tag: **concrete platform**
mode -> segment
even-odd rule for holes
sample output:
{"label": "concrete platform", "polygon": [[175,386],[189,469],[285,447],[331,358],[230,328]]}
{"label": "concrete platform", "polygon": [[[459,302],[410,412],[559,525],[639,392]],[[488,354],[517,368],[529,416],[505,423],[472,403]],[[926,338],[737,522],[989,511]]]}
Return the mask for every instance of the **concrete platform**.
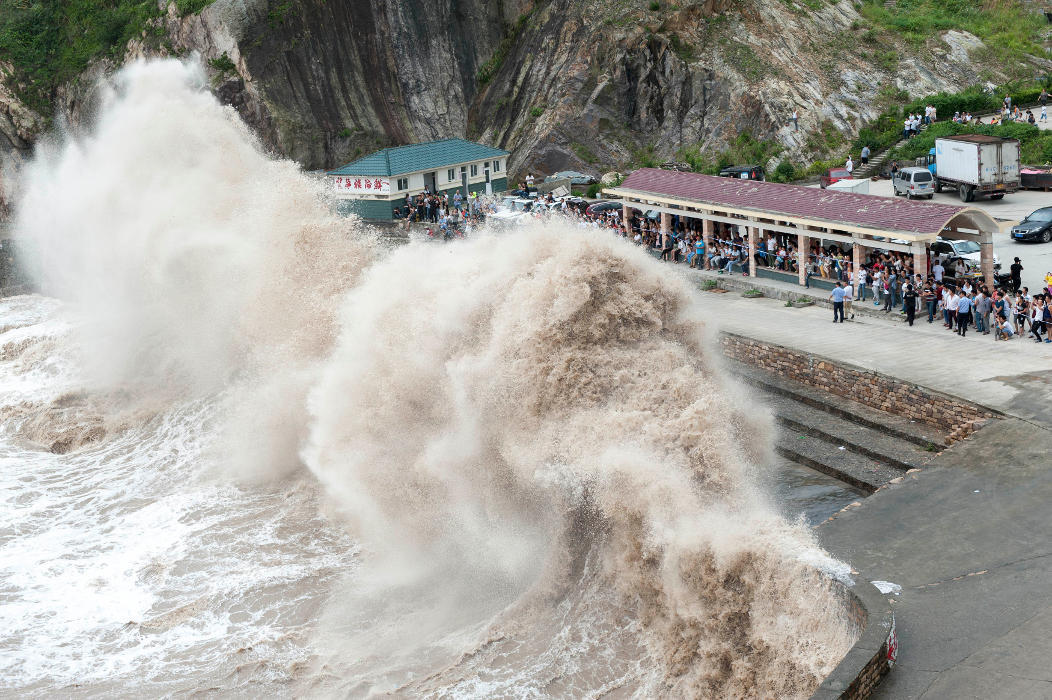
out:
{"label": "concrete platform", "polygon": [[[900,644],[899,661],[874,697],[899,700],[914,698],[1052,698],[1052,642],[1047,632],[1052,619],[1052,458],[1052,345],[1026,341],[994,342],[991,337],[972,334],[964,338],[924,321],[911,328],[897,319],[858,317],[854,323],[834,324],[828,307],[786,308],[783,301],[699,292],[700,302],[718,328],[889,374],[995,409],[1008,415],[939,454],[926,467],[883,489],[816,529],[823,546],[871,580],[891,581],[903,587],[900,595],[892,597]],[[680,272],[700,284],[698,273]]]}
{"label": "concrete platform", "polygon": [[1052,454],[1052,432],[1016,418],[998,421],[939,455],[927,469],[881,491],[817,529],[821,544],[873,580],[889,581],[902,586],[901,596],[890,596],[896,616],[900,646],[899,661],[873,697],[900,700],[914,698],[1052,698],[1052,641],[1047,633],[1052,620],[1052,520],[1049,516],[1052,480],[1048,454]]}
{"label": "concrete platform", "polygon": [[[944,328],[941,323],[928,324],[924,318],[909,328],[898,313],[858,314],[853,322],[832,324],[832,312],[828,306],[788,308],[783,300],[767,298],[748,299],[735,292],[723,294],[700,292],[696,297],[718,327],[734,333],[822,355],[833,360],[892,375],[1038,424],[1049,430],[1052,426],[1052,344],[1037,344],[1025,338],[998,342],[990,335],[984,336],[971,331],[963,338]],[[712,275],[669,264],[670,274],[684,274],[696,285]],[[761,285],[779,293],[775,281]]]}

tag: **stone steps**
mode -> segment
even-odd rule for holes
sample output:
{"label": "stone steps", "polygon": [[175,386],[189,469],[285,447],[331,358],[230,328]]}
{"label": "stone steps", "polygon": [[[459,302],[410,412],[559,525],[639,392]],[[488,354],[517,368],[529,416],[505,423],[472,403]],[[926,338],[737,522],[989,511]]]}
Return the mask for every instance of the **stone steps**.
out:
{"label": "stone steps", "polygon": [[[798,383],[732,360],[727,360],[731,370],[741,379],[770,395],[791,400],[794,404],[782,403],[785,418],[805,427],[810,426],[816,433],[837,434],[837,438],[858,444],[861,440],[872,439],[878,446],[873,449],[878,454],[885,454],[891,447],[889,440],[907,442],[911,447],[902,453],[908,457],[899,458],[900,466],[908,467],[922,460],[916,452],[916,448],[932,454],[942,449],[946,443],[947,433],[938,431],[930,425],[883,412],[862,404]],[[874,432],[857,434],[853,441],[838,434],[846,426],[841,421]],[[822,412],[809,419],[801,419],[802,406]],[[827,414],[829,430],[822,430],[822,421],[826,421]]]}
{"label": "stone steps", "polygon": [[849,400],[731,361],[732,369],[739,377],[760,389],[765,403],[772,409],[779,427],[775,445],[776,452],[789,460],[827,474],[866,494],[871,493],[911,469],[925,468],[936,455],[945,438],[924,425],[878,411]]}
{"label": "stone steps", "polygon": [[916,444],[828,412],[818,410],[784,395],[768,394],[766,398],[784,432],[798,437],[804,435],[822,439],[891,468],[902,471],[926,466],[936,454]]}
{"label": "stone steps", "polygon": [[867,494],[873,493],[883,485],[902,475],[902,472],[869,457],[854,452],[821,438],[809,436],[798,436],[783,432],[775,441],[775,451],[789,460],[827,474]]}

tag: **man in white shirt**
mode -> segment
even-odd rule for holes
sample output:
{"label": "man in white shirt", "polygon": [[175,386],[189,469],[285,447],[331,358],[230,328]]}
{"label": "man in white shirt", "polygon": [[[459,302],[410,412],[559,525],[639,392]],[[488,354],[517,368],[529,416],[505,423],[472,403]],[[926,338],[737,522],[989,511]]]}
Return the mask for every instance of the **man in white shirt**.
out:
{"label": "man in white shirt", "polygon": [[932,268],[932,273],[937,283],[942,281],[945,270],[938,258]]}
{"label": "man in white shirt", "polygon": [[850,155],[849,155],[846,162],[845,167],[848,173],[848,176],[851,177],[854,167],[852,159]]}
{"label": "man in white shirt", "polygon": [[858,299],[861,303],[865,301],[866,273],[865,266],[860,266],[857,273],[857,281],[856,288],[858,291]]}
{"label": "man in white shirt", "polygon": [[956,324],[956,315],[958,307],[958,297],[951,288],[945,296],[945,301],[946,321],[945,326],[953,331]]}
{"label": "man in white shirt", "polygon": [[844,313],[846,318],[850,319],[854,318],[852,302],[854,298],[852,281],[850,279],[845,283],[844,308]]}

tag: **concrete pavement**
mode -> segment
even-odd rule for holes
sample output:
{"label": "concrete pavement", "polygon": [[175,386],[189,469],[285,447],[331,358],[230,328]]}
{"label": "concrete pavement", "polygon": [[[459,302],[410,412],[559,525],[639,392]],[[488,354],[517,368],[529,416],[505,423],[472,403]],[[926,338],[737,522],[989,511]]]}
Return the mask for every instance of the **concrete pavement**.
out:
{"label": "concrete pavement", "polygon": [[[882,490],[817,528],[819,539],[828,550],[851,565],[867,579],[889,581],[902,587],[901,595],[893,596],[900,646],[899,661],[875,694],[881,699],[1002,698],[1052,698],[1052,642],[1047,632],[1052,621],[1052,523],[1048,505],[1052,498],[1052,419],[1052,345],[1024,341],[994,342],[991,336],[970,335],[964,339],[925,319],[911,328],[897,318],[857,317],[854,323],[833,324],[828,307],[787,308],[781,300],[743,298],[738,291],[721,294],[698,292],[699,301],[719,328],[889,374],[993,408],[1008,415],[941,453],[925,468]],[[698,283],[702,275],[680,268]]]}
{"label": "concrete pavement", "polygon": [[[944,328],[939,320],[929,325],[923,316],[910,328],[895,311],[887,315],[856,315],[856,320],[833,325],[831,309],[824,307],[787,308],[781,300],[763,298],[750,299],[733,290],[724,294],[698,292],[699,301],[719,327],[735,333],[826,356],[831,359],[888,374],[1052,428],[1052,344],[1037,344],[1025,338],[998,342],[972,331],[963,338]],[[684,269],[682,265],[675,267],[698,282],[707,274]]]}
{"label": "concrete pavement", "polygon": [[1048,517],[1052,486],[1048,455],[1052,452],[1052,432],[1017,419],[1001,420],[940,454],[929,467],[900,484],[884,489],[817,529],[821,544],[870,579],[894,582],[902,587],[901,595],[892,597],[900,646],[898,663],[877,691],[875,698],[900,700],[918,698],[1046,699],[1052,697],[1052,639],[1047,633],[1052,620],[1052,520]]}

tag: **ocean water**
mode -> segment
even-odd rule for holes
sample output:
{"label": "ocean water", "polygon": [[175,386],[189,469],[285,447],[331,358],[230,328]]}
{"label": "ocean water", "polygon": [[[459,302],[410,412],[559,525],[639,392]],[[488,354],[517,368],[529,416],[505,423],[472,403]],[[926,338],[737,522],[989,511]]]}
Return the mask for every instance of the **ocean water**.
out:
{"label": "ocean water", "polygon": [[232,111],[215,102],[192,63],[163,61],[131,65],[103,87],[102,107],[89,131],[55,136],[25,175],[15,229],[38,252],[33,266],[43,294],[0,301],[0,694],[93,697],[170,695],[355,697],[379,694],[438,697],[806,697],[847,651],[857,634],[842,614],[836,587],[848,568],[819,549],[807,525],[849,496],[778,463],[771,450],[772,419],[748,389],[727,378],[713,345],[713,326],[694,305],[690,287],[626,242],[553,223],[451,244],[380,247],[366,226],[331,216],[323,184],[266,153]]}

